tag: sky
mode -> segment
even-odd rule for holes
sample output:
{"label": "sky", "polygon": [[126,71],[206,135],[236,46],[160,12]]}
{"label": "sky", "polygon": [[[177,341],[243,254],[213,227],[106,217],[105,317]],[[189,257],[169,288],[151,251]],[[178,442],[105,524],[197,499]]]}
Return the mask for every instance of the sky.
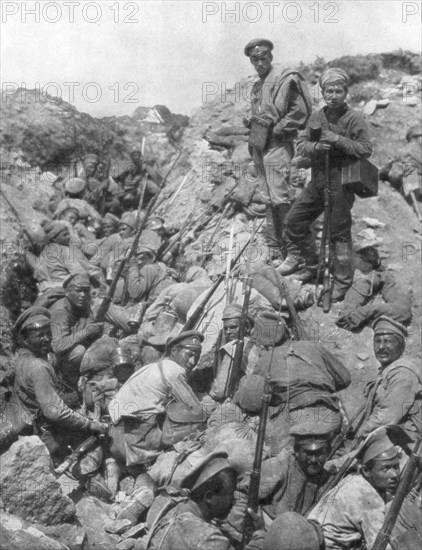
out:
{"label": "sky", "polygon": [[284,65],[313,61],[318,55],[328,60],[341,56],[382,52],[400,48],[421,51],[421,3],[413,1],[372,0],[228,2],[182,1],[70,0],[27,2],[1,0],[1,64],[2,102],[21,86],[60,97],[82,111],[97,117],[130,114],[139,106],[167,105],[172,111],[189,115],[206,99],[254,72],[249,60],[243,53],[243,47],[250,39],[258,37],[268,38],[274,42],[274,61]]}

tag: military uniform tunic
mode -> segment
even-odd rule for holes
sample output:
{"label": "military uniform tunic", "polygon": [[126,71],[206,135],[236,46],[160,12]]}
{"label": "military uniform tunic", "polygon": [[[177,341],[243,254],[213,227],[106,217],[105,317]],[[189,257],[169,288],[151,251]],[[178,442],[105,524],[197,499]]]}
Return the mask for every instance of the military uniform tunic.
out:
{"label": "military uniform tunic", "polygon": [[346,477],[335,487],[324,496],[310,513],[308,519],[315,519],[322,525],[326,544],[326,550],[360,550],[364,548],[372,548],[378,533],[382,527],[385,515],[385,503],[379,494],[363,476],[355,474]]}

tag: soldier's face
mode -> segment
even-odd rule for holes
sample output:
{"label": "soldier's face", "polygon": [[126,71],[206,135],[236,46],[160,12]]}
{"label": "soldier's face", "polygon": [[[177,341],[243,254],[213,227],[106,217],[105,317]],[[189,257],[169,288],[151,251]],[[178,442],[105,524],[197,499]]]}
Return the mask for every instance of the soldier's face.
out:
{"label": "soldier's face", "polygon": [[346,88],[340,84],[330,84],[325,86],[322,92],[323,97],[328,107],[332,109],[338,109],[343,106],[348,92]]}
{"label": "soldier's face", "polygon": [[228,319],[223,321],[223,329],[225,337],[225,340],[228,342],[232,341],[238,338],[239,336],[240,320],[238,319]]}
{"label": "soldier's face", "polygon": [[251,63],[254,67],[259,77],[265,77],[271,71],[271,66],[272,56],[270,52],[266,52],[266,53],[258,55],[251,55],[250,59]]}
{"label": "soldier's face", "polygon": [[66,227],[55,237],[54,242],[56,242],[56,243],[64,246],[68,246],[70,241],[70,235],[69,231]]}
{"label": "soldier's face", "polygon": [[71,210],[67,210],[61,215],[60,219],[64,221],[68,221],[72,226],[74,226],[78,220],[78,215],[75,211]]}
{"label": "soldier's face", "polygon": [[89,305],[90,301],[90,285],[85,285],[79,284],[77,285],[69,285],[66,290],[66,296],[71,305],[78,309],[85,309]]}
{"label": "soldier's face", "polygon": [[403,344],[402,340],[398,335],[392,334],[379,334],[374,336],[374,352],[377,359],[382,366],[386,366],[390,364],[396,360],[402,355],[403,351]]}
{"label": "soldier's face", "polygon": [[234,494],[236,487],[236,479],[235,475],[228,472],[223,474],[224,486],[222,491],[209,497],[208,504],[211,518],[225,519],[230,511],[234,503]]}
{"label": "soldier's face", "polygon": [[134,231],[134,229],[128,225],[124,223],[120,223],[119,226],[119,233],[122,239],[128,238],[133,235]]}
{"label": "soldier's face", "polygon": [[328,458],[329,449],[328,445],[324,445],[324,446],[318,449],[313,450],[307,449],[299,445],[295,446],[295,455],[298,462],[300,466],[304,473],[308,476],[315,476],[321,474],[322,471]]}
{"label": "soldier's face", "polygon": [[200,349],[194,350],[185,347],[179,346],[175,346],[171,351],[170,357],[173,360],[189,372],[195,367],[199,360],[201,351]]}
{"label": "soldier's face", "polygon": [[85,173],[87,177],[91,177],[94,176],[98,166],[98,163],[94,161],[87,161],[85,162],[84,163]]}
{"label": "soldier's face", "polygon": [[50,325],[49,323],[39,328],[31,328],[27,329],[24,339],[25,348],[26,347],[32,351],[37,357],[46,357],[51,349],[52,334]]}
{"label": "soldier's face", "polygon": [[397,457],[385,460],[379,460],[373,461],[372,467],[362,466],[362,472],[364,476],[378,492],[383,493],[387,492],[391,494],[395,493],[399,479],[400,471],[400,460],[398,455]]}
{"label": "soldier's face", "polygon": [[107,237],[111,235],[115,232],[115,226],[111,223],[105,222],[102,225],[103,236]]}

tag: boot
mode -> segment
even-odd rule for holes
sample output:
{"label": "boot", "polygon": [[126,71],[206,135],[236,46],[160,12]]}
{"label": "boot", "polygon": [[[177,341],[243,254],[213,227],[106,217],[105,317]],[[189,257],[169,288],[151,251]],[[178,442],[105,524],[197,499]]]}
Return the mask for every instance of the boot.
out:
{"label": "boot", "polygon": [[305,265],[305,261],[299,251],[289,251],[287,256],[280,266],[276,270],[283,276],[292,274],[301,269]]}
{"label": "boot", "polygon": [[353,280],[352,249],[352,241],[346,242],[334,242],[334,246],[332,267],[333,271],[333,277],[334,283],[332,293],[332,301],[337,302],[342,301],[347,291],[352,284]]}
{"label": "boot", "polygon": [[271,206],[267,205],[266,210],[266,242],[269,252],[269,260],[276,260],[281,259],[282,253],[279,246],[277,226],[277,221],[275,211]]}

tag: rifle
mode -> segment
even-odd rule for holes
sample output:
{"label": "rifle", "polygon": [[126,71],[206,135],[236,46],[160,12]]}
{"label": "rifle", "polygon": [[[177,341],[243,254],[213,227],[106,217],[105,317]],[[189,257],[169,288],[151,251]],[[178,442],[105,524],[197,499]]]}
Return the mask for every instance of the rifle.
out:
{"label": "rifle", "polygon": [[141,234],[147,223],[149,217],[153,209],[170,173],[181,156],[182,152],[180,152],[173,163],[162,182],[160,189],[154,197],[149,203],[144,217],[139,225],[138,229],[131,247],[120,262],[113,280],[106,295],[103,300],[96,314],[94,322],[96,323],[103,322],[116,290],[118,282],[126,265],[132,257],[137,249]]}
{"label": "rifle", "polygon": [[194,220],[195,213],[191,212],[187,217],[184,223],[179,231],[172,237],[164,248],[158,252],[157,256],[158,260],[162,260],[172,251],[185,235],[191,228],[192,223]]}
{"label": "rifle", "polygon": [[284,295],[290,314],[292,320],[293,326],[293,335],[296,340],[307,340],[308,338],[304,327],[297,313],[292,299],[287,285],[283,277],[277,271],[272,264],[273,271],[277,284],[278,288],[280,292],[281,302]]}
{"label": "rifle", "polygon": [[[330,454],[328,460],[332,458],[341,446],[343,442],[346,438],[350,432],[356,434],[362,425],[365,420],[366,416],[366,403],[364,403],[353,416],[345,430],[336,437],[332,444]],[[354,426],[355,422],[357,424]]]}
{"label": "rifle", "polygon": [[232,398],[237,389],[241,376],[242,366],[244,347],[244,343],[248,321],[248,313],[250,298],[252,287],[252,278],[250,275],[246,280],[246,286],[240,321],[239,334],[236,344],[235,352],[226,386],[225,395],[227,397]]}
{"label": "rifle", "polygon": [[390,541],[390,537],[405,497],[411,489],[414,479],[414,475],[418,467],[418,463],[420,458],[418,455],[421,447],[421,438],[419,437],[413,453],[411,453],[402,473],[396,492],[389,509],[385,517],[383,525],[377,536],[373,546],[371,550],[385,550]]}
{"label": "rifle", "polygon": [[[223,271],[218,277],[214,284],[200,303],[186,322],[181,331],[182,332],[193,330],[197,325],[200,319],[204,312],[206,305],[212,297],[222,282],[225,278],[226,275]],[[245,251],[250,242],[250,237],[238,254],[235,258],[231,260],[230,269],[232,270],[241,257]]]}
{"label": "rifle", "polygon": [[[263,404],[260,416],[258,431],[255,449],[253,468],[250,477],[250,481],[248,494],[247,507],[256,512],[258,511],[259,492],[263,451],[268,412],[272,394],[271,381],[271,369],[273,358],[275,345],[273,345],[265,383],[263,397],[262,396]],[[244,550],[252,537],[254,529],[254,521],[246,511],[243,529],[241,548]]]}
{"label": "rifle", "polygon": [[64,462],[57,467],[54,471],[59,476],[66,472],[68,470],[81,458],[94,448],[96,447],[99,441],[99,437],[95,435],[92,435],[81,443],[64,461]]}
{"label": "rifle", "polygon": [[32,247],[35,247],[35,243],[31,235],[24,225],[21,220],[18,212],[14,206],[8,198],[1,187],[0,188],[0,192],[4,199],[5,199],[6,203],[14,215],[22,231],[27,237]]}
{"label": "rifle", "polygon": [[323,269],[323,288],[319,300],[322,300],[323,313],[328,313],[331,308],[331,251],[331,191],[330,178],[329,153],[327,150],[325,157],[325,174],[324,197],[324,219],[323,230],[317,274],[317,286],[319,283],[322,271]]}

